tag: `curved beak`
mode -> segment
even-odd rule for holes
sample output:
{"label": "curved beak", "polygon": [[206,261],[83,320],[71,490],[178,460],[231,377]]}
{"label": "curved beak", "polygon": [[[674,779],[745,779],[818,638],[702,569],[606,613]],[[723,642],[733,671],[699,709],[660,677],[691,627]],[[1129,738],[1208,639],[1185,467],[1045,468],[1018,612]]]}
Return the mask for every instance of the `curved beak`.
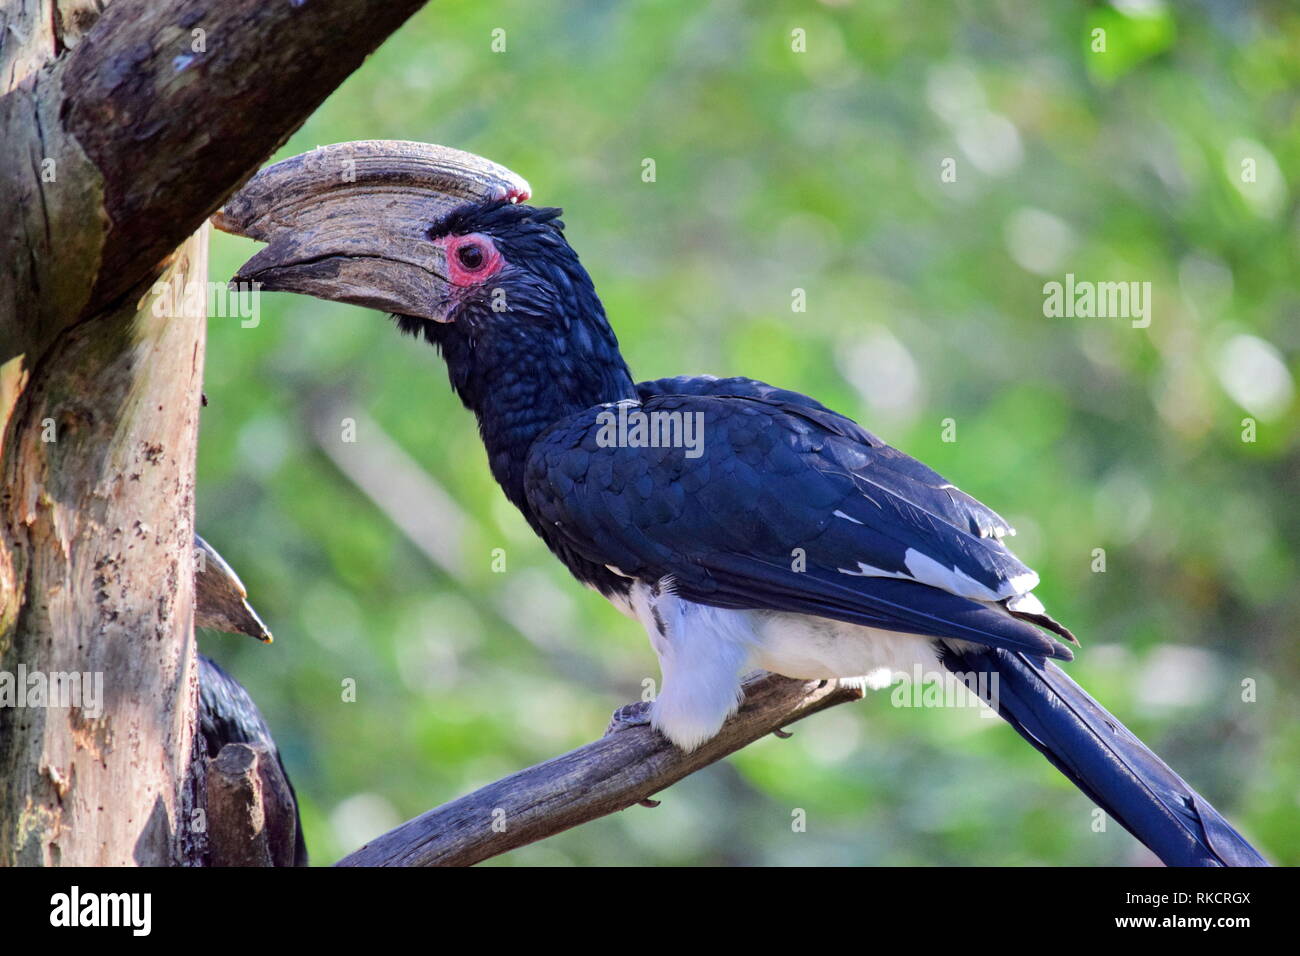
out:
{"label": "curved beak", "polygon": [[211,218],[217,229],[269,243],[237,271],[231,285],[253,285],[254,289],[294,292],[405,315],[446,322],[443,307],[448,295],[444,251],[427,238],[431,224],[462,204],[495,200],[526,201],[531,191],[527,182],[513,172],[474,154],[432,144],[378,140],[333,144],[287,159],[260,171]]}
{"label": "curved beak", "polygon": [[265,643],[272,643],[272,634],[249,603],[247,591],[239,577],[219,553],[196,533],[194,539],[196,561],[195,580],[195,626],[233,633],[247,634]]}

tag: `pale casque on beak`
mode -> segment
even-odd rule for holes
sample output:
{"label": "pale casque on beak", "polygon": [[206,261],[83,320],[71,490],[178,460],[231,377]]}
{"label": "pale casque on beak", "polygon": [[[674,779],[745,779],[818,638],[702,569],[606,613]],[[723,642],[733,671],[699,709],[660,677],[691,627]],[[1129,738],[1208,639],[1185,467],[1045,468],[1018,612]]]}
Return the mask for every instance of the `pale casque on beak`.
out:
{"label": "pale casque on beak", "polygon": [[211,218],[217,229],[269,243],[238,270],[231,284],[259,283],[264,291],[288,291],[404,315],[446,322],[441,306],[446,296],[447,271],[444,250],[428,240],[429,226],[464,203],[528,200],[531,190],[524,178],[477,155],[433,144],[377,140],[334,144],[295,156],[261,170]]}

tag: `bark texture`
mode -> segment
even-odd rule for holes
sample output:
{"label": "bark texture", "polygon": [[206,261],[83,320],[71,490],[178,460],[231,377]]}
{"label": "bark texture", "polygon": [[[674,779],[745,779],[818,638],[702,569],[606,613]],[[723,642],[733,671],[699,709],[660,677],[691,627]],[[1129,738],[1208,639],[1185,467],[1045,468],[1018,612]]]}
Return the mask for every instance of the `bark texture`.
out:
{"label": "bark texture", "polygon": [[[8,0],[0,18],[0,452],[0,864],[194,864],[205,853],[205,762],[195,749],[196,682],[193,619],[194,464],[202,374],[206,272],[206,219],[423,0],[222,0]],[[33,692],[59,674],[82,674],[77,706],[54,706]]]}
{"label": "bark texture", "polygon": [[[4,460],[5,551],[12,562],[0,656],[5,672],[82,675],[82,705],[0,707],[0,859],[7,863],[112,865],[188,861],[198,851],[185,836],[194,798],[189,787],[195,701],[192,560],[194,469],[203,350],[203,313],[153,316],[150,297],[139,312],[132,303],[67,330],[34,369],[8,423]],[[164,282],[206,280],[206,232],[186,243],[161,278]]]}

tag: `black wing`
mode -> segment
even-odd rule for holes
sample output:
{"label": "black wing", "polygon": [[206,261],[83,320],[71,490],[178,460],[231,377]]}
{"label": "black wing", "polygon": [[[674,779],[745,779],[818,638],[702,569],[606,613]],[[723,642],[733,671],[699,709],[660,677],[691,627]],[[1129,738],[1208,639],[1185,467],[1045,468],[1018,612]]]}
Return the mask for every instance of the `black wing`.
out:
{"label": "black wing", "polygon": [[[639,387],[648,398],[628,411],[698,423],[703,443],[696,458],[689,448],[610,444],[615,405],[589,409],[552,426],[531,447],[524,482],[529,503],[545,530],[588,560],[649,582],[671,576],[682,598],[716,606],[800,612],[893,630],[960,639],[1069,659],[1070,652],[1038,629],[988,605],[1026,593],[1038,580],[998,539],[1007,523],[925,467],[889,447],[848,419],[805,397],[747,380],[665,380],[676,394],[652,394],[658,382]],[[691,387],[705,394],[680,394]]]}
{"label": "black wing", "polygon": [[642,402],[653,397],[675,394],[742,397],[769,401],[794,407],[820,424],[836,433],[868,445],[876,452],[872,463],[878,474],[890,473],[907,488],[909,483],[920,485],[949,499],[950,503],[941,503],[944,511],[953,525],[982,537],[999,537],[1016,534],[1009,523],[989,507],[957,488],[944,477],[921,462],[892,447],[848,417],[828,408],[809,396],[746,377],[681,376],[637,383],[635,387]]}

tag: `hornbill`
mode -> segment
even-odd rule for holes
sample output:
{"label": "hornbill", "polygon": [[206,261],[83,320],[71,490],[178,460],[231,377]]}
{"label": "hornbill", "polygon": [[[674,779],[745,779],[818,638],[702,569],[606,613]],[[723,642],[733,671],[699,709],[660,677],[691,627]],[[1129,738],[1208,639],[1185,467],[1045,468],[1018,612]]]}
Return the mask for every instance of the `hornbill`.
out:
{"label": "hornbill", "polygon": [[[215,760],[227,743],[260,745],[275,760],[287,789],[293,820],[293,833],[281,832],[273,826],[268,836],[274,865],[307,866],[308,858],[296,793],[267,723],[246,689],[211,658],[198,654],[199,701],[198,706],[199,736],[208,760]],[[271,643],[272,635],[248,601],[246,589],[236,573],[214,548],[196,533],[194,537],[194,551],[197,558],[195,578],[195,627],[245,634],[265,643]]]}
{"label": "hornbill", "polygon": [[1004,543],[1013,530],[997,513],[851,420],[807,396],[746,377],[684,376],[637,383],[629,372],[592,281],[566,237],[559,209],[529,206],[530,186],[517,175],[478,156],[426,144],[374,141],[323,147],[260,171],[213,219],[219,229],[268,242],[231,281],[368,306],[392,314],[401,331],[426,338],[444,357],[453,390],[476,416],[492,475],[535,532],[575,576],[643,625],[662,668],[662,688],[644,716],[673,743],[688,751],[714,735],[739,704],[741,675],[757,667],[802,680],[951,671],[971,687],[1072,782],[1169,865],[1266,865],[1262,858],[1215,809],[1065,674],[1055,662],[1072,660],[1073,634],[1049,616],[1033,592],[1040,579]]}

